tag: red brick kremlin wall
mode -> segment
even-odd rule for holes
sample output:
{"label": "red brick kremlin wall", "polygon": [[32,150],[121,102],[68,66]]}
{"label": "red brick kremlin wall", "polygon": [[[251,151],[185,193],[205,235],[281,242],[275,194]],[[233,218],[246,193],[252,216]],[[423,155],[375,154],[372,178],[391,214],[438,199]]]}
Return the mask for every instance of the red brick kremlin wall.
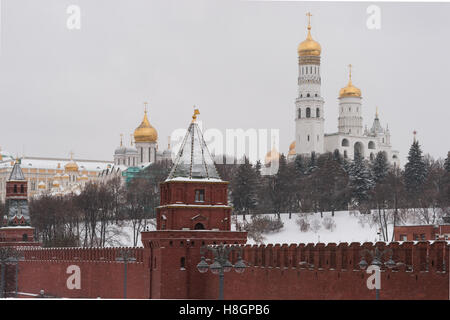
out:
{"label": "red brick kremlin wall", "polygon": [[[248,267],[242,275],[232,271],[225,274],[225,299],[375,299],[375,291],[367,289],[366,280],[370,276],[359,268],[360,252],[363,248],[373,249],[373,243],[336,244],[262,245],[243,245],[243,257]],[[123,264],[115,261],[119,248],[101,249],[97,248],[89,249],[23,249],[26,261],[20,262],[19,291],[29,293],[38,293],[42,289],[48,294],[60,297],[111,298],[123,298]],[[218,276],[208,272],[204,274],[199,273],[196,267],[201,258],[200,249],[203,243],[199,240],[180,243],[181,239],[173,239],[171,245],[163,241],[144,243],[145,247],[135,249],[136,263],[128,265],[128,298],[170,298],[215,299],[218,295]],[[382,270],[380,299],[449,299],[449,245],[442,241],[432,242],[417,242],[392,243],[388,246],[393,250],[393,260],[406,264],[398,268]],[[71,275],[66,272],[68,265],[79,265],[81,272],[81,289],[68,290],[66,284],[67,278]],[[383,247],[385,243],[377,243],[378,247]],[[237,256],[233,254],[232,260],[235,261]]]}
{"label": "red brick kremlin wall", "polygon": [[[25,260],[19,263],[19,273],[18,292],[37,294],[42,290],[49,296],[75,298],[123,298],[124,286],[124,264],[116,261],[121,248],[72,248],[26,249],[22,248]],[[144,263],[144,248],[130,248],[137,262],[127,264],[127,298],[148,298],[149,273],[148,268]],[[67,273],[68,267],[73,265],[78,266],[80,270],[81,289],[68,289],[66,282],[73,272]]]}

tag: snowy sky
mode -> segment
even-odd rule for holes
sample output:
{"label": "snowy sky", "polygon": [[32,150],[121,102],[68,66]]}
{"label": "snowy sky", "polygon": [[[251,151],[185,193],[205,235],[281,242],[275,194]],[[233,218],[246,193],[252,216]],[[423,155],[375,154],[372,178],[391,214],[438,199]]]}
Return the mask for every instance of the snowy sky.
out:
{"label": "snowy sky", "polygon": [[[449,58],[450,3],[379,3],[381,10],[381,30],[369,30],[366,26],[368,3],[320,3],[240,1],[57,0],[1,0],[0,95],[0,146],[9,152],[37,156],[67,156],[72,149],[76,158],[104,159],[110,160],[119,142],[119,134],[124,133],[125,143],[142,118],[143,101],[149,101],[150,122],[158,129],[160,146],[165,147],[172,130],[188,127],[193,103],[199,106],[204,127],[224,130],[228,128],[280,128],[280,147],[285,153],[294,138],[294,102],[297,92],[297,46],[306,36],[306,12],[312,11],[312,35],[322,45],[322,88],[325,101],[325,126],[327,134],[337,131],[337,98],[339,89],[347,84],[347,64],[353,64],[353,83],[362,90],[364,123],[370,125],[378,105],[383,126],[388,122],[394,148],[400,151],[403,164],[415,129],[424,150],[435,157],[444,157],[450,148],[448,129],[450,110],[448,103],[450,64]],[[81,8],[81,30],[69,30],[66,26],[68,6],[74,4]]]}

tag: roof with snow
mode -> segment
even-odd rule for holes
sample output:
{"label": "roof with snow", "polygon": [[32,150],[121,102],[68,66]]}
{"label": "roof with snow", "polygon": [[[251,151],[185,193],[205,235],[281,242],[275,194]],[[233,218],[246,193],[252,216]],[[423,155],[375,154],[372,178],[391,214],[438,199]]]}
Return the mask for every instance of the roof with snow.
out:
{"label": "roof with snow", "polygon": [[[24,156],[20,160],[22,168],[28,168],[51,169],[63,169],[66,164],[72,161],[76,161],[80,171],[86,170],[89,171],[97,171],[99,172],[113,164],[112,162],[101,160],[74,159],[74,160],[63,158],[37,157]],[[0,162],[0,168],[10,168],[12,164],[10,160]]]}
{"label": "roof with snow", "polygon": [[191,123],[183,140],[180,149],[174,162],[174,164],[166,181],[171,180],[207,180],[222,181],[218,173],[213,160],[208,150],[201,131],[194,119]]}
{"label": "roof with snow", "polygon": [[16,161],[11,172],[9,179],[9,181],[17,181],[26,180],[22,171],[19,161]]}

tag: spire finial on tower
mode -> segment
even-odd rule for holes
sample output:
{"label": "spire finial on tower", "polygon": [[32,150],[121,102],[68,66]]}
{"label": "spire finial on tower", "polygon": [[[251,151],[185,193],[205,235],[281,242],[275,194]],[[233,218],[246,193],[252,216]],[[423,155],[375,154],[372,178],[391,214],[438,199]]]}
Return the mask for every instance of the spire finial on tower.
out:
{"label": "spire finial on tower", "polygon": [[123,145],[123,135],[124,134],[120,133],[120,147],[124,146]]}
{"label": "spire finial on tower", "polygon": [[413,131],[414,139],[414,144],[416,141],[416,137],[417,131],[415,130]]}
{"label": "spire finial on tower", "polygon": [[144,113],[147,113],[147,110],[148,102],[144,102]]}
{"label": "spire finial on tower", "polygon": [[133,134],[130,134],[130,141],[132,147],[133,145]]}
{"label": "spire finial on tower", "polygon": [[352,64],[350,64],[348,65],[349,69],[349,83],[351,83],[352,73]]}
{"label": "spire finial on tower", "polygon": [[307,12],[306,15],[308,18],[308,30],[311,30],[311,26],[310,23],[312,14],[309,12]]}
{"label": "spire finial on tower", "polygon": [[73,151],[71,151],[69,152],[70,156],[70,160],[73,160],[73,153],[74,155]]}
{"label": "spire finial on tower", "polygon": [[168,139],[168,149],[169,151],[171,147],[170,143],[171,141],[171,137],[169,134]]}
{"label": "spire finial on tower", "polygon": [[194,110],[194,113],[192,117],[193,121],[192,119],[192,122],[195,122],[197,118],[197,115],[201,114],[200,113],[198,107],[197,109],[195,105],[193,106]]}
{"label": "spire finial on tower", "polygon": [[376,107],[376,119],[380,118],[379,117],[379,109],[377,105]]}

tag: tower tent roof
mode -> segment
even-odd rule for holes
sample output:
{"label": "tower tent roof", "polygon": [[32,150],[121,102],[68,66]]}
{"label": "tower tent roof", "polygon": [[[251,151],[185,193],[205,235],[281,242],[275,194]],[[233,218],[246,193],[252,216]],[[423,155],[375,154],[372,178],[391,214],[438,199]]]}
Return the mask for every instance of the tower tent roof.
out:
{"label": "tower tent roof", "polygon": [[194,121],[192,121],[182,142],[181,146],[168,177],[166,180],[194,180],[201,179],[221,181],[220,177],[215,166],[214,161],[208,150],[201,131],[194,119]]}
{"label": "tower tent roof", "polygon": [[9,180],[16,181],[26,180],[22,171],[19,161],[16,161],[16,162],[13,167],[12,171],[10,175]]}
{"label": "tower tent roof", "polygon": [[381,125],[379,120],[378,113],[378,108],[372,126],[370,133],[374,135],[384,134],[384,130]]}

